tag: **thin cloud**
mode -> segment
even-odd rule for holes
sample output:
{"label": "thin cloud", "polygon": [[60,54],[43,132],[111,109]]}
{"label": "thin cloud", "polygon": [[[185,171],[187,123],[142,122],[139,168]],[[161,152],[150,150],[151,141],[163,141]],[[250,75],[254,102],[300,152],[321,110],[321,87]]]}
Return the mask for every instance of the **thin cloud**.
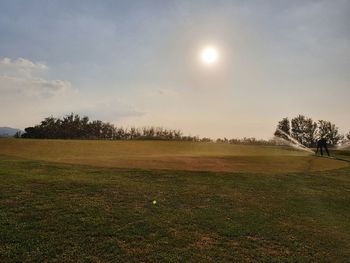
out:
{"label": "thin cloud", "polygon": [[1,59],[0,62],[0,75],[6,75],[15,77],[30,78],[36,75],[40,75],[46,72],[48,69],[47,65],[43,63],[35,62],[29,60],[24,58],[21,58],[13,59],[5,57],[6,58]]}
{"label": "thin cloud", "polygon": [[19,68],[33,69],[40,70],[47,70],[47,66],[45,64],[37,62],[33,62],[27,59],[22,58],[18,58],[14,60],[6,57],[1,60],[0,59],[0,64],[2,65],[11,66]]}
{"label": "thin cloud", "polygon": [[21,58],[13,60],[9,58],[4,58],[0,60],[0,90],[3,96],[7,95],[12,96],[41,97],[46,98],[70,90],[72,85],[68,80],[54,80],[43,78],[40,74],[48,69],[47,65],[41,63],[33,62],[27,59]]}
{"label": "thin cloud", "polygon": [[169,97],[179,97],[180,95],[179,91],[178,91],[171,89],[161,88],[157,90],[157,93],[162,96]]}
{"label": "thin cloud", "polygon": [[[2,114],[0,121],[2,125],[24,128],[39,122],[41,119],[50,115],[59,116],[63,116],[71,112],[79,113],[81,115],[86,115],[93,119],[100,119],[105,121],[118,123],[122,119],[124,120],[131,117],[138,117],[144,115],[144,112],[137,110],[133,106],[126,103],[120,98],[116,99],[112,97],[98,99],[93,95],[81,92],[73,87],[72,83],[68,80],[52,79],[45,76],[45,73],[49,68],[46,64],[34,62],[27,59],[20,58],[16,59],[4,58],[0,60],[0,110]],[[27,117],[23,118],[24,113]]]}
{"label": "thin cloud", "polygon": [[76,108],[75,112],[76,112],[82,115],[86,115],[94,119],[100,119],[106,121],[113,122],[117,122],[123,119],[131,117],[139,117],[144,115],[145,113],[141,111],[136,109],[130,105],[119,100],[114,100],[94,101],[86,100],[84,105],[80,105]]}
{"label": "thin cloud", "polygon": [[3,96],[7,95],[12,96],[17,96],[15,95],[30,97],[42,97],[46,98],[49,97],[54,96],[59,93],[62,93],[71,89],[71,82],[64,80],[48,80],[40,78],[23,78],[8,76],[0,76],[0,90]]}

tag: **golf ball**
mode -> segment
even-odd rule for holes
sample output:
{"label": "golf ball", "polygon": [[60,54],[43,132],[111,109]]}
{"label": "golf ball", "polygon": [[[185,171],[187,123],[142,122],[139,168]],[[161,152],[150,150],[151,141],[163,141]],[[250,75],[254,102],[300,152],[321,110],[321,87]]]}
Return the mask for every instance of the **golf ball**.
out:
{"label": "golf ball", "polygon": [[152,204],[153,203],[154,206],[157,202],[156,200],[153,200]]}

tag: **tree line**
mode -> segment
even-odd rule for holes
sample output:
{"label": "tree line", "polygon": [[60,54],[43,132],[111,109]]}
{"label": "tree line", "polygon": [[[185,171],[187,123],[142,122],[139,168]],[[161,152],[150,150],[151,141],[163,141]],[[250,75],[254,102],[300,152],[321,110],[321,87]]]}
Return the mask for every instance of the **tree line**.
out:
{"label": "tree line", "polygon": [[195,141],[199,140],[198,136],[184,136],[180,130],[170,129],[166,129],[162,127],[147,127],[137,128],[133,127],[129,128],[117,127],[110,123],[97,120],[90,121],[88,116],[81,117],[77,114],[72,113],[61,118],[47,117],[39,124],[32,127],[25,128],[25,133],[17,136],[18,137],[27,138],[50,139],[93,139],[116,140],[152,139]]}
{"label": "tree line", "polygon": [[217,143],[226,143],[233,144],[252,145],[266,145],[264,146],[271,145],[275,145],[279,144],[279,142],[273,139],[267,140],[261,139],[257,139],[253,137],[245,137],[243,138],[234,138],[230,139],[224,138],[219,138],[214,141]]}
{"label": "tree line", "polygon": [[340,133],[339,129],[336,125],[329,121],[322,120],[314,121],[310,118],[303,115],[299,115],[296,117],[291,119],[291,120],[287,117],[278,122],[276,130],[274,134],[276,136],[282,138],[286,140],[295,139],[303,145],[309,147],[315,147],[318,140],[322,138],[326,139],[328,143],[332,146],[342,143],[346,141],[350,141],[350,132],[344,136],[344,135]]}
{"label": "tree line", "polygon": [[[140,139],[147,140],[171,140],[186,141],[209,142],[239,144],[266,145],[274,145],[282,143],[276,139],[267,140],[257,139],[253,137],[249,138],[234,139],[220,138],[215,140],[205,137],[201,138],[198,136],[184,136],[181,130],[175,129],[168,129],[161,127],[144,127],[140,128],[132,127],[129,128],[117,127],[110,123],[97,120],[90,120],[88,116],[81,117],[77,114],[71,113],[61,118],[47,117],[39,124],[32,127],[25,128],[25,133],[17,132],[15,136],[17,138],[56,139],[90,139],[113,140],[136,140]],[[321,120],[315,122],[310,118],[300,115],[290,120],[286,117],[279,121],[274,135],[285,140],[290,140],[290,137],[295,139],[307,147],[314,147],[320,137],[327,139],[331,146],[346,141],[350,142],[350,132],[344,136],[340,133],[338,128],[332,122]]]}
{"label": "tree line", "polygon": [[90,120],[87,116],[81,117],[77,114],[72,113],[60,118],[55,118],[51,116],[46,118],[39,124],[32,127],[25,128],[25,133],[21,134],[21,132],[16,133],[15,137],[18,138],[53,139],[90,139],[113,140],[136,140],[140,139],[147,140],[173,140],[184,141],[207,142],[242,144],[251,144],[268,145],[275,144],[272,140],[268,141],[264,140],[258,140],[254,138],[233,139],[221,138],[214,140],[207,137],[200,138],[199,136],[183,135],[182,131],[177,129],[168,129],[161,127],[147,127],[137,128],[133,127],[129,128],[117,127],[112,124],[98,120]]}

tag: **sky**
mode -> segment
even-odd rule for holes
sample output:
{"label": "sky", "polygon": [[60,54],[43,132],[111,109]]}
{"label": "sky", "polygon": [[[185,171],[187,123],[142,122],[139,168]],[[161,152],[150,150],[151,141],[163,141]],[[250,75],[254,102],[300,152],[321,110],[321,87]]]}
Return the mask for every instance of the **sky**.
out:
{"label": "sky", "polygon": [[[345,0],[319,1],[268,1],[146,0],[130,1],[106,0],[100,1],[84,0],[1,0],[0,5],[0,126],[8,126],[22,129],[37,124],[46,116],[61,117],[72,112],[109,122],[122,127],[160,126],[180,129],[186,134],[215,138],[219,137],[236,138],[242,137],[271,138],[279,119],[303,114],[317,120],[329,120],[336,124],[343,133],[350,131],[350,1]],[[199,58],[199,53],[206,46],[214,47],[220,55],[216,64],[206,66]]]}

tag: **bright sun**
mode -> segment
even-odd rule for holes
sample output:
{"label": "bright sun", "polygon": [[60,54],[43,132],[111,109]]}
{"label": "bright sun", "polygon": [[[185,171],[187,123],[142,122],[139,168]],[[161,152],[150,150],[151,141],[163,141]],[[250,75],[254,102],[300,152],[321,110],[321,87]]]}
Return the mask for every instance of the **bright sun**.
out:
{"label": "bright sun", "polygon": [[203,49],[202,49],[200,53],[200,55],[201,61],[205,64],[210,65],[215,64],[218,60],[218,53],[217,49],[216,49],[212,47],[207,47]]}

